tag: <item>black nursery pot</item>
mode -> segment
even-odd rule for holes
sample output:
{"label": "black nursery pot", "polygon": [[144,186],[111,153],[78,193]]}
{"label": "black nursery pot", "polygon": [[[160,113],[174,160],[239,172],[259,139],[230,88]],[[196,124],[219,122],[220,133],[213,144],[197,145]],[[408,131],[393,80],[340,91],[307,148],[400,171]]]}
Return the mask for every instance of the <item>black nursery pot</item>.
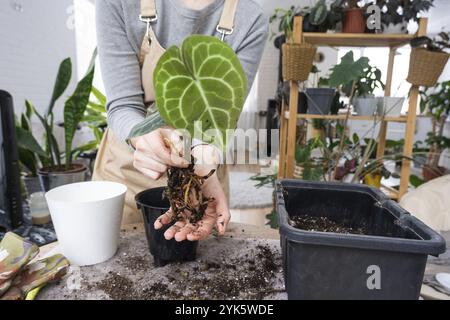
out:
{"label": "black nursery pot", "polygon": [[[425,268],[428,255],[438,255],[445,252],[445,241],[441,236],[405,211],[396,203],[388,199],[378,190],[362,185],[295,181],[291,180],[283,180],[277,183],[277,208],[279,219],[285,281],[289,299],[390,300],[414,300],[419,298]],[[319,217],[325,217],[345,227],[359,228],[363,227],[368,235],[342,234],[299,230],[290,225],[289,220],[294,217],[304,215]]]}
{"label": "black nursery pot", "polygon": [[164,233],[173,223],[158,230],[154,230],[154,223],[158,217],[166,212],[170,206],[168,200],[163,198],[164,187],[146,190],[136,195],[135,199],[138,207],[142,212],[144,219],[144,224],[150,252],[153,255],[155,267],[161,267],[172,262],[191,261],[195,260],[198,242],[187,241],[178,242],[173,239],[168,241],[164,237]]}

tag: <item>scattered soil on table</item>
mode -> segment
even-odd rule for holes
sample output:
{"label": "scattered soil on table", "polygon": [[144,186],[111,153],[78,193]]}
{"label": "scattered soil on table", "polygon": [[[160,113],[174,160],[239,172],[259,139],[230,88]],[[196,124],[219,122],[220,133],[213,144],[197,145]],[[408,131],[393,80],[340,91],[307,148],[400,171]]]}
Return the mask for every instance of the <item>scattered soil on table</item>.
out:
{"label": "scattered soil on table", "polygon": [[132,281],[126,277],[116,273],[109,272],[108,276],[103,280],[96,285],[97,288],[103,291],[110,296],[111,299],[116,300],[125,300],[129,299],[129,294],[134,292],[134,286]]}
{"label": "scattered soil on table", "polygon": [[132,256],[124,255],[119,261],[119,263],[127,269],[133,272],[137,272],[147,270],[150,263],[150,260],[145,257],[141,256]]}
{"label": "scattered soil on table", "polygon": [[[103,281],[98,282],[88,289],[98,289],[103,291],[113,299],[118,300],[179,299],[190,299],[194,300],[209,299],[261,299],[273,293],[282,292],[274,289],[274,274],[279,271],[280,257],[274,253],[268,245],[259,245],[241,258],[231,259],[226,262],[206,261],[200,261],[192,263],[192,268],[182,270],[176,265],[170,265],[166,267],[174,270],[150,285],[144,278],[140,281],[133,281],[122,275],[110,271]],[[146,261],[146,268],[150,270],[151,264]]]}
{"label": "scattered soil on table", "polygon": [[367,234],[367,230],[363,227],[355,228],[350,227],[341,225],[325,217],[314,217],[305,215],[303,216],[295,216],[290,220],[290,224],[295,228],[308,231],[328,232],[332,233],[349,234],[356,234],[363,235]]}

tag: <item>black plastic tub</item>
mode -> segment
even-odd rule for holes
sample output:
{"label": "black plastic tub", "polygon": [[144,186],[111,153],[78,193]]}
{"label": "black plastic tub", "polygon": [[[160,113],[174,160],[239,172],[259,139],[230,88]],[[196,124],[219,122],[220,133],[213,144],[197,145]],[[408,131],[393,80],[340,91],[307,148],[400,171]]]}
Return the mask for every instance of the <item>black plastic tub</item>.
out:
{"label": "black plastic tub", "polygon": [[[445,241],[441,236],[405,211],[396,203],[388,199],[379,191],[368,186],[337,183],[308,182],[289,180],[284,180],[277,183],[277,209],[279,217],[285,283],[289,299],[403,299],[407,300],[419,298],[426,263],[428,254],[436,256],[445,252]],[[325,217],[346,227],[358,228],[365,227],[367,235],[343,234],[299,230],[293,227],[289,222],[294,216],[302,216]]]}
{"label": "black plastic tub", "polygon": [[166,212],[170,206],[168,200],[163,199],[164,188],[154,188],[142,192],[136,195],[135,199],[138,207],[143,213],[145,230],[150,252],[153,256],[154,260],[154,265],[157,267],[161,267],[173,262],[190,261],[195,261],[198,242],[187,241],[177,242],[175,239],[169,240],[164,239],[164,233],[172,224],[166,226],[161,229],[157,230],[154,229],[154,223],[158,217]]}

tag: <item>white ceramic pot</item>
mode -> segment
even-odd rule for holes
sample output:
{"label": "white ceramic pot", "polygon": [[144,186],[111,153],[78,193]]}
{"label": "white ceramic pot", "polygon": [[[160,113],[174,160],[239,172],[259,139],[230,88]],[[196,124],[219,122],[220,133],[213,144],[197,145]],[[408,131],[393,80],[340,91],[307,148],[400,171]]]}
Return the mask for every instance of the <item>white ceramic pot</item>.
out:
{"label": "white ceramic pot", "polygon": [[360,116],[372,116],[377,113],[378,105],[378,101],[380,101],[376,98],[371,97],[369,98],[355,98],[354,100],[354,104],[355,112]]}
{"label": "white ceramic pot", "polygon": [[384,114],[387,116],[394,116],[392,117],[400,116],[405,100],[405,98],[389,97],[384,97],[383,99],[383,103],[379,105],[379,109],[378,112],[380,115]]}
{"label": "white ceramic pot", "polygon": [[55,188],[46,193],[46,198],[51,216],[62,252],[72,264],[81,266],[97,264],[110,259],[117,252],[125,194],[127,190],[126,186],[118,183],[102,181],[94,181],[70,184]]}

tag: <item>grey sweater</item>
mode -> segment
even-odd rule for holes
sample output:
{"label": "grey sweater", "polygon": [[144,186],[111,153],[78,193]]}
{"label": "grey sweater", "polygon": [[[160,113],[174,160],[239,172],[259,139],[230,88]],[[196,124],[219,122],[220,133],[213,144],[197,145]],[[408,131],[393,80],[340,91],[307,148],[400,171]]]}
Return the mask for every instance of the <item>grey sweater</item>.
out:
{"label": "grey sweater", "polygon": [[[141,83],[141,75],[138,57],[146,28],[145,24],[138,19],[140,12],[140,0],[96,0],[96,17],[99,57],[107,97],[108,123],[117,138],[121,141],[125,141],[133,127],[145,119],[146,111],[143,99],[143,89]],[[215,31],[222,12],[224,0],[216,0],[208,6],[201,10],[195,10],[187,7],[177,0],[155,0],[159,19],[153,27],[159,42],[165,48],[175,45],[180,46],[185,37],[194,34],[201,34],[221,36]],[[260,6],[253,0],[240,0],[235,19],[235,29],[233,34],[224,38],[237,54],[245,70],[248,80],[248,89],[250,89],[259,65],[268,34],[268,20]]]}

